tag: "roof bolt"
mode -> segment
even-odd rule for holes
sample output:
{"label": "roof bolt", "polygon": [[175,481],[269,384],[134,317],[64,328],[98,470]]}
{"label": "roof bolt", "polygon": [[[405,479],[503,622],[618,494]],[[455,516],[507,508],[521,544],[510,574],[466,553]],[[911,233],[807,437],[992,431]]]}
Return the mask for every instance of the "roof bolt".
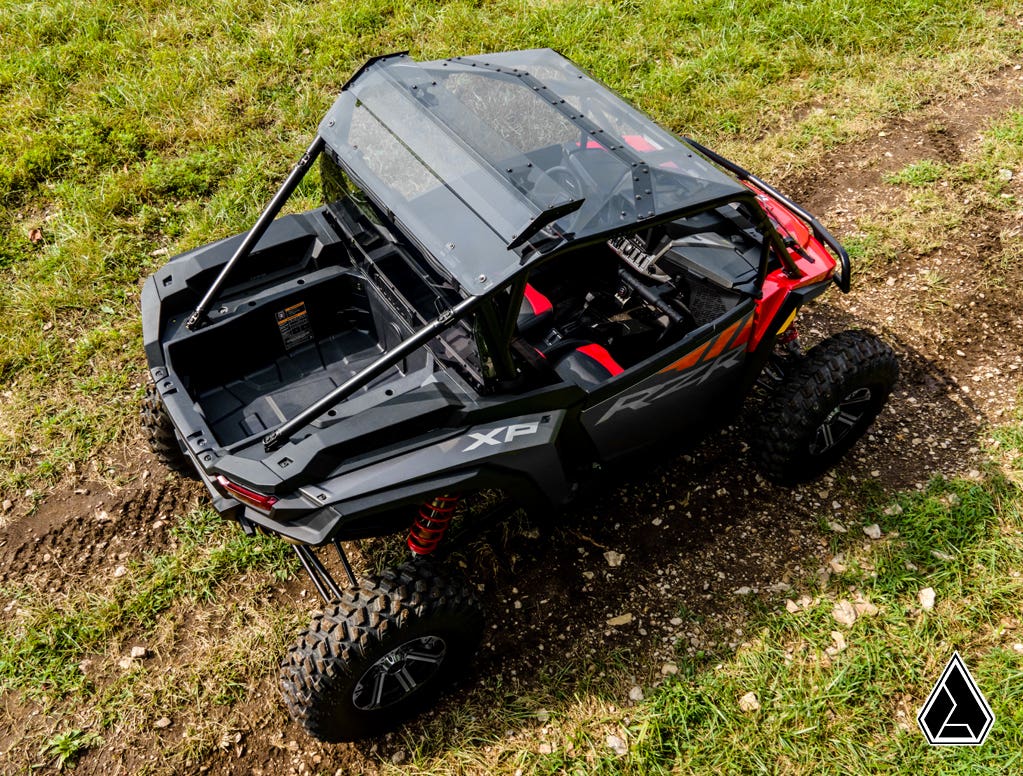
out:
{"label": "roof bolt", "polygon": [[646,189],[645,192],[647,195],[651,194],[651,190],[650,189]]}
{"label": "roof bolt", "polygon": [[484,274],[480,274],[478,277],[478,282],[481,283],[485,283],[487,280],[487,276]]}
{"label": "roof bolt", "polygon": [[448,250],[452,250],[455,248],[455,244],[452,242],[450,243],[448,243],[446,247],[447,247]]}
{"label": "roof bolt", "polygon": [[333,127],[335,124],[335,120],[333,119],[329,119],[327,123],[329,127]]}
{"label": "roof bolt", "polygon": [[318,495],[318,499],[322,501],[326,501],[327,499],[327,494],[323,493],[322,493]]}
{"label": "roof bolt", "polygon": [[635,194],[635,199],[637,200],[641,200],[642,198],[642,196],[637,194],[636,196]]}

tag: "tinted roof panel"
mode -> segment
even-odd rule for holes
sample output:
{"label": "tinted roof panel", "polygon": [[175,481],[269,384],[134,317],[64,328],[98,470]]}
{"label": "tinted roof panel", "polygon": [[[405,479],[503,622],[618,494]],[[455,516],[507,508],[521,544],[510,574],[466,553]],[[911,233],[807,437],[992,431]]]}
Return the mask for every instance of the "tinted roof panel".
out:
{"label": "tinted roof panel", "polygon": [[[418,63],[403,54],[370,61],[349,83],[321,125],[320,132],[345,167],[390,212],[401,227],[455,277],[468,293],[479,294],[508,277],[520,266],[523,253],[550,250],[715,199],[745,192],[743,187],[554,51],[536,50]],[[511,251],[528,237],[531,243]]]}

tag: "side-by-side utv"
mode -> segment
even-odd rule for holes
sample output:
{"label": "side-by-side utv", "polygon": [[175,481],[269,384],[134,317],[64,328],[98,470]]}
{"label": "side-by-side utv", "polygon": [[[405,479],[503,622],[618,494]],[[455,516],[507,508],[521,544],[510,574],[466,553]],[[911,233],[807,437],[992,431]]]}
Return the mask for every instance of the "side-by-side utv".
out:
{"label": "side-by-side utv", "polygon": [[[146,281],[142,295],[145,347],[153,381],[141,413],[155,452],[171,468],[200,476],[222,515],[291,542],[326,604],[283,659],[281,683],[288,709],[311,735],[339,741],[380,733],[434,700],[447,681],[466,667],[481,638],[482,612],[470,586],[438,569],[447,529],[463,497],[494,491],[527,508],[565,504],[606,466],[656,445],[692,443],[699,434],[736,416],[758,383],[771,391],[758,410],[752,453],[767,478],[781,483],[813,479],[838,460],[878,415],[898,375],[891,348],[867,332],[845,331],[801,354],[793,322],[800,307],[833,285],[849,290],[849,255],[816,219],[757,178],[696,142],[667,132],[553,50],[533,50],[419,63],[402,53],[369,60],[346,84],[304,155],[250,232],[176,256]],[[408,535],[409,563],[364,580],[354,577],[343,543],[397,532]],[[319,209],[277,218],[281,208],[317,160],[325,201]],[[335,579],[316,552],[332,544],[346,579]]]}

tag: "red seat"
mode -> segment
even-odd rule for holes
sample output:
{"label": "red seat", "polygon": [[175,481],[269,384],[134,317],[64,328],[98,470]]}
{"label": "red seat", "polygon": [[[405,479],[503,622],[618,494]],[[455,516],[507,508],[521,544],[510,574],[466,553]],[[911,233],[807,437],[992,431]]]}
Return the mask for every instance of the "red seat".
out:
{"label": "red seat", "polygon": [[543,325],[551,325],[553,318],[553,306],[549,299],[531,285],[527,283],[517,320],[517,325],[520,332],[524,334],[529,331],[536,329]]}
{"label": "red seat", "polygon": [[555,372],[563,379],[577,384],[586,389],[590,389],[623,372],[623,368],[616,362],[606,348],[596,343],[587,343],[568,350],[561,355],[554,365]]}

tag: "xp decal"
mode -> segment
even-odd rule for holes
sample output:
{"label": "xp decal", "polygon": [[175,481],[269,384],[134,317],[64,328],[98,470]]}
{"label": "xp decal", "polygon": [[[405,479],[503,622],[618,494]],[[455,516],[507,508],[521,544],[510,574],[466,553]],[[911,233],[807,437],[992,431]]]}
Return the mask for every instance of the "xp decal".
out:
{"label": "xp decal", "polygon": [[474,441],[464,448],[462,452],[468,452],[476,449],[484,445],[493,446],[509,443],[517,437],[535,434],[539,428],[539,422],[530,422],[497,427],[489,431],[479,432],[470,432],[469,435]]}

